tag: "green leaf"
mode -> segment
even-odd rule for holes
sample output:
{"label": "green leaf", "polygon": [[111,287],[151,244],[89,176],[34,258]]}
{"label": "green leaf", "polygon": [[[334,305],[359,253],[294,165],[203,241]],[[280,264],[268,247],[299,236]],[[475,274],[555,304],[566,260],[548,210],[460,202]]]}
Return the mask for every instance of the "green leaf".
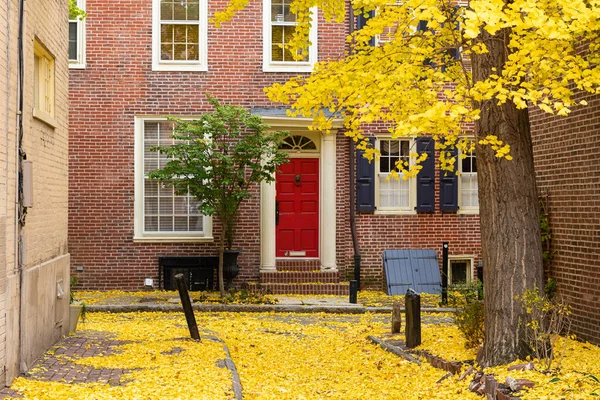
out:
{"label": "green leaf", "polygon": [[554,378],[550,380],[549,383],[553,383],[557,382],[561,380],[560,378]]}

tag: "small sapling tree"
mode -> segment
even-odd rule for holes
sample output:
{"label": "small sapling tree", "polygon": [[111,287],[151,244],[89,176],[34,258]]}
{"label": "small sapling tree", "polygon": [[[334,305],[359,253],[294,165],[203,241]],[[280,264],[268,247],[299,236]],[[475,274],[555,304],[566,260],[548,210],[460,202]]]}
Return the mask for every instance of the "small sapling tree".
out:
{"label": "small sapling tree", "polygon": [[215,110],[193,120],[172,119],[175,123],[173,138],[175,143],[169,146],[158,146],[153,149],[168,156],[169,160],[163,169],[153,171],[149,174],[150,178],[170,182],[178,194],[188,193],[199,201],[199,210],[205,215],[218,217],[222,227],[219,243],[218,285],[221,295],[225,294],[223,278],[223,257],[225,249],[231,250],[234,242],[240,206],[243,201],[251,196],[251,187],[257,183],[274,181],[277,168],[287,160],[287,155],[278,150],[281,140],[286,136],[286,132],[270,132],[260,117],[252,115],[244,108],[222,104],[216,99],[209,96],[208,100]]}

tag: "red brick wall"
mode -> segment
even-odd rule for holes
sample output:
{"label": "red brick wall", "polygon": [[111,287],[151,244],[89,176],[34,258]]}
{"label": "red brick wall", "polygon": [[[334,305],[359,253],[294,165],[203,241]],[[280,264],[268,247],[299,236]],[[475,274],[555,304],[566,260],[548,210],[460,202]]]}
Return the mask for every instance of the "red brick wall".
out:
{"label": "red brick wall", "polygon": [[553,255],[551,263],[551,276],[558,281],[558,291],[573,308],[573,330],[580,338],[600,343],[600,275],[600,96],[589,96],[583,97],[589,102],[588,106],[575,108],[569,117],[554,117],[537,110],[531,110],[532,130],[536,171],[540,193],[548,195],[549,211],[549,221],[552,232],[551,250]]}
{"label": "red brick wall", "polygon": [[[139,115],[196,115],[208,110],[204,94],[210,93],[224,101],[248,107],[275,107],[264,95],[263,88],[274,82],[284,82],[291,74],[262,72],[262,2],[251,2],[246,10],[220,29],[209,26],[208,72],[157,72],[151,70],[152,59],[151,48],[152,39],[151,2],[87,0],[87,67],[83,70],[70,70],[70,148],[69,241],[73,273],[77,274],[83,287],[89,289],[140,289],[146,277],[157,277],[157,258],[161,255],[216,255],[216,244],[133,243],[134,208],[134,116]],[[381,251],[390,248],[430,248],[440,250],[442,241],[450,241],[450,254],[474,254],[479,260],[478,217],[438,213],[403,216],[358,215],[360,245],[363,256],[363,284],[379,288],[382,281]],[[352,269],[352,245],[349,226],[348,139],[339,133],[337,144],[337,261],[344,277]],[[244,204],[240,216],[240,229],[236,246],[245,249],[238,263],[243,266],[237,281],[259,281],[259,200],[257,187],[255,196]],[[319,18],[319,59],[338,58],[343,53],[347,24],[328,24]],[[209,14],[225,6],[226,1],[209,1]],[[221,228],[215,220],[214,234],[217,239]],[[76,265],[84,266],[84,272],[75,272]]]}

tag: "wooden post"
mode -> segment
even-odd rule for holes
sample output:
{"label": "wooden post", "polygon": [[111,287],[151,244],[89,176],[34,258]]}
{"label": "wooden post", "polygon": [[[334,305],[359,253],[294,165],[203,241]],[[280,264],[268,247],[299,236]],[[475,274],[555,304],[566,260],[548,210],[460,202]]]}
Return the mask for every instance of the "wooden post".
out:
{"label": "wooden post", "polygon": [[420,295],[411,289],[408,289],[405,298],[406,327],[405,330],[406,344],[408,348],[413,348],[419,346],[421,343],[421,327],[420,304]]}
{"label": "wooden post", "polygon": [[396,302],[395,302],[392,307],[392,334],[400,333],[401,327],[401,307],[400,303]]}
{"label": "wooden post", "polygon": [[188,326],[190,332],[191,338],[200,342],[200,338],[196,321],[193,311],[188,292],[187,288],[185,283],[183,274],[175,274],[175,279],[177,287]]}

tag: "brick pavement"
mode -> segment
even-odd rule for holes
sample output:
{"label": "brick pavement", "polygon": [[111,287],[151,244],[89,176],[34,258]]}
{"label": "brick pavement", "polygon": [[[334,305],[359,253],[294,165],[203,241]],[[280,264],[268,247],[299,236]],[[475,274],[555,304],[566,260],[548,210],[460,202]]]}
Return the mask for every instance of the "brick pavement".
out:
{"label": "brick pavement", "polygon": [[[123,369],[99,369],[74,363],[73,360],[85,357],[114,354],[118,353],[117,347],[127,342],[113,340],[105,333],[89,331],[78,331],[75,335],[66,337],[44,354],[24,376],[30,379],[42,381],[53,381],[73,384],[98,382],[114,386],[126,384],[120,377],[130,371]],[[0,389],[0,399],[11,398],[21,398],[22,396],[17,392],[8,388]]]}

